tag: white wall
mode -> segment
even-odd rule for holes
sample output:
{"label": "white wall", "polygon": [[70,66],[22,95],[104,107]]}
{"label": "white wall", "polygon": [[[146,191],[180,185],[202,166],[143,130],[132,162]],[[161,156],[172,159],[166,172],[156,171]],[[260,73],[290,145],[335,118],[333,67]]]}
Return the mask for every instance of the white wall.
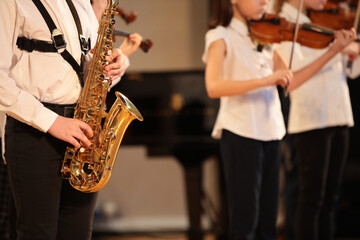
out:
{"label": "white wall", "polygon": [[[146,147],[140,146],[121,146],[119,150],[110,181],[99,193],[98,206],[98,210],[103,217],[99,221],[95,221],[94,230],[99,231],[129,232],[140,231],[163,231],[176,230],[183,231],[187,229],[188,225],[185,194],[184,177],[184,171],[182,167],[175,158],[170,156],[164,157],[148,157]],[[203,163],[203,187],[208,197],[214,204],[216,208],[219,206],[218,193],[217,160],[210,158]],[[209,225],[205,214],[203,224],[205,230]]]}
{"label": "white wall", "polygon": [[[131,65],[127,72],[137,72],[145,71],[149,72],[164,71],[172,71],[195,70],[203,69],[204,65],[201,60],[201,56],[204,49],[204,36],[207,29],[207,25],[209,12],[209,0],[121,0],[119,6],[126,12],[137,11],[137,19],[133,22],[127,25],[120,17],[116,17],[116,29],[128,32],[137,32],[147,39],[153,40],[154,45],[146,55],[140,50],[135,53],[131,56]],[[117,38],[116,44],[120,44],[122,38]]]}

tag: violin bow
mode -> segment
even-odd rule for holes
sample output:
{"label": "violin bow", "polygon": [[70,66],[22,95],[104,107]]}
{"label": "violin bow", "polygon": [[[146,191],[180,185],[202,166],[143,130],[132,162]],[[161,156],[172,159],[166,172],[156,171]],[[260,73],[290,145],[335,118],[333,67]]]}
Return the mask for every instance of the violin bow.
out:
{"label": "violin bow", "polygon": [[358,33],[359,24],[360,8],[360,0],[358,0],[357,10],[354,23],[354,26],[353,26],[356,32],[357,35]]}
{"label": "violin bow", "polygon": [[[288,67],[290,71],[292,67],[292,64],[294,52],[295,45],[298,34],[300,23],[299,24],[300,17],[301,11],[302,13],[303,4],[303,0],[300,0],[298,8],[298,11],[296,19],[294,34],[293,43],[292,41],[292,46],[290,54],[289,66]],[[284,89],[284,94],[286,98],[288,95],[287,86]]]}

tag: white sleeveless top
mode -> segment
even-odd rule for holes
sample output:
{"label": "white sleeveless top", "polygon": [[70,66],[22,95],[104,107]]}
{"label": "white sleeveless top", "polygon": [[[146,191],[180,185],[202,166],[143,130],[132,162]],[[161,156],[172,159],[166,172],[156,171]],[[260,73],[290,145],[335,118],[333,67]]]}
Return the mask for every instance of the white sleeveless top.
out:
{"label": "white sleeveless top", "polygon": [[[354,123],[345,67],[342,54],[337,54],[334,58],[329,61],[325,66],[310,79],[299,87],[290,93],[290,107],[288,129],[288,133],[299,133],[316,129],[335,126],[347,126],[352,127]],[[294,49],[294,55],[292,63],[293,70],[295,71],[304,67],[325,53],[329,49],[313,49],[296,43]],[[281,14],[280,15],[290,21],[296,21],[298,10],[288,3],[284,3]],[[286,59],[290,59],[292,42],[283,42],[275,46],[278,52]],[[353,69],[353,76],[349,75],[351,77],[356,77],[359,73],[359,58],[354,62]],[[301,14],[299,19],[301,24],[306,23],[310,23],[310,19],[305,15]]]}
{"label": "white sleeveless top", "polygon": [[[249,138],[263,141],[278,140],[282,139],[285,134],[285,128],[278,92],[276,86],[271,86],[260,88],[246,93],[232,96],[221,97],[220,102],[220,107],[215,125],[212,134],[213,138],[220,138],[223,129],[228,130],[238,135]],[[226,54],[224,64],[223,78],[231,80],[242,81],[265,77],[273,73],[273,51],[269,48],[264,48],[262,52],[258,52],[255,45],[249,36],[247,26],[237,19],[233,18],[230,24],[226,27],[220,26],[207,32],[205,42],[205,51],[203,55],[203,60],[206,64],[209,46],[215,41],[220,39],[224,39],[226,46]]]}

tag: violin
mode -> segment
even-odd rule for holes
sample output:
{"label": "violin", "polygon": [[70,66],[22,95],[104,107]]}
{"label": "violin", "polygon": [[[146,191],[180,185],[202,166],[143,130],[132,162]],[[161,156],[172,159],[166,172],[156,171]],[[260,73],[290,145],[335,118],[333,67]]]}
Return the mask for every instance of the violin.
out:
{"label": "violin", "polygon": [[[273,14],[265,14],[262,18],[258,20],[253,20],[249,22],[249,30],[251,38],[262,46],[273,43],[279,43],[283,41],[293,41],[296,24],[288,21],[286,19]],[[319,49],[327,47],[335,38],[333,30],[310,24],[300,24],[296,41],[300,44],[307,47]]]}
{"label": "violin", "polygon": [[352,7],[346,3],[344,4],[339,3],[327,2],[322,10],[308,10],[308,16],[314,24],[321,26],[330,28],[335,30],[346,29],[350,29],[354,26],[354,22],[356,17],[356,8]]}
{"label": "violin", "polygon": [[[153,42],[149,39],[146,39],[141,42],[140,47],[143,51],[143,52],[147,53],[152,46],[153,46]],[[123,31],[117,30],[115,30],[114,33],[114,37],[117,36],[125,37],[129,37],[130,35],[131,34]]]}
{"label": "violin", "polygon": [[137,14],[133,11],[132,10],[129,14],[125,12],[122,8],[117,8],[116,11],[126,23],[127,24],[128,24],[136,20],[137,16]]}

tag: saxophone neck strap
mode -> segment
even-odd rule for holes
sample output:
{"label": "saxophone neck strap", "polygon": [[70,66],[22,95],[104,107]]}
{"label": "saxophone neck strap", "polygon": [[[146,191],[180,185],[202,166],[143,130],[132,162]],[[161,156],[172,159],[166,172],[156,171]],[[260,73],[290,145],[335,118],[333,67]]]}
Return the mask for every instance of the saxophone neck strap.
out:
{"label": "saxophone neck strap", "polygon": [[[54,22],[46,9],[40,0],[32,0],[38,9],[45,21],[50,31],[51,35],[52,43],[46,41],[31,39],[24,37],[18,37],[16,44],[21,50],[25,50],[29,52],[35,51],[44,52],[57,52],[70,64],[77,74],[79,78],[81,84],[83,87],[83,66],[86,54],[90,48],[90,38],[87,42],[85,38],[82,34],[82,29],[80,20],[76,10],[71,0],[66,0],[75,21],[76,25],[79,35],[79,40],[82,53],[81,56],[81,61],[80,66],[71,54],[67,51],[66,46],[67,44],[64,37],[63,33],[56,26]],[[60,50],[65,49],[62,51]]]}
{"label": "saxophone neck strap", "polygon": [[[59,47],[60,48],[64,48],[66,47],[66,43],[64,37],[62,33],[56,26],[48,12],[40,0],[32,0],[40,12],[44,19],[52,35],[51,37],[54,43],[54,45]],[[89,51],[90,45],[90,40],[86,41],[85,37],[83,36],[81,22],[78,14],[74,5],[73,4],[72,0],[66,0],[75,22],[79,37],[79,41],[82,52],[85,54]]]}
{"label": "saxophone neck strap", "polygon": [[79,37],[80,45],[82,52],[86,55],[87,53],[90,49],[90,37],[87,42],[84,36],[83,37],[81,22],[78,14],[74,5],[73,4],[72,0],[66,0],[67,3],[69,7],[75,21],[78,32]]}

